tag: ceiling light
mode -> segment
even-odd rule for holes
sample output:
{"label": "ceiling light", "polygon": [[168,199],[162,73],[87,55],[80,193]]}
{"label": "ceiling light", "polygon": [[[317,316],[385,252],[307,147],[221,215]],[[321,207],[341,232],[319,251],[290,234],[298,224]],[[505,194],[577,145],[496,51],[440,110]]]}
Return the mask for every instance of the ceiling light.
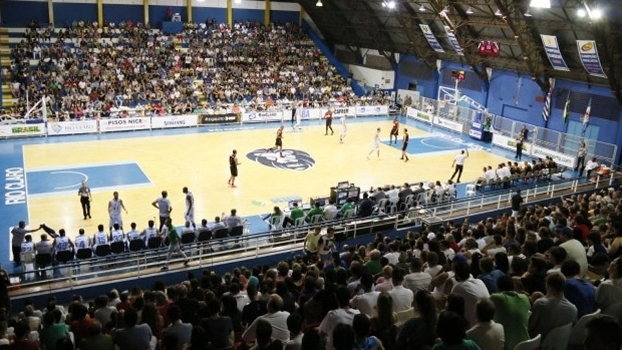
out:
{"label": "ceiling light", "polygon": [[240,4],[241,2],[241,0],[235,0],[236,5],[237,4]]}
{"label": "ceiling light", "polygon": [[396,4],[395,5],[395,1],[388,1],[387,3],[387,7],[390,9],[394,9]]}
{"label": "ceiling light", "polygon": [[419,8],[419,11],[422,12],[426,12],[426,9],[423,5],[422,3]]}
{"label": "ceiling light", "polygon": [[599,9],[597,8],[591,11],[591,18],[594,19],[600,19],[602,16],[602,11]]}
{"label": "ceiling light", "polygon": [[527,10],[524,14],[525,17],[532,17],[532,12],[531,14],[530,10]]}
{"label": "ceiling light", "polygon": [[531,0],[530,7],[541,8],[550,8],[551,6],[551,0]]}
{"label": "ceiling light", "polygon": [[318,0],[316,4],[316,7],[323,7],[322,1],[320,0]]}
{"label": "ceiling light", "polygon": [[579,8],[577,11],[577,16],[581,18],[582,18],[586,17],[587,13],[585,9],[583,8]]}
{"label": "ceiling light", "polygon": [[496,16],[501,17],[503,15],[500,9],[497,9],[495,13],[493,14]]}
{"label": "ceiling light", "polygon": [[470,7],[466,10],[466,14],[470,14],[469,15],[474,13],[474,9],[473,11],[472,7]]}

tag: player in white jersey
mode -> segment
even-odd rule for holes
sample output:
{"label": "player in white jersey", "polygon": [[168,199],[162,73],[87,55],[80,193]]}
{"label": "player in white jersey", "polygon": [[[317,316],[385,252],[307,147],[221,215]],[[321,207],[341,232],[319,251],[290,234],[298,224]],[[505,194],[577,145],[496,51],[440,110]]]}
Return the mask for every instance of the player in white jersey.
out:
{"label": "player in white jersey", "polygon": [[342,115],[340,119],[341,123],[340,142],[341,143],[343,143],[343,141],[345,138],[347,134],[347,129],[346,120],[347,116],[345,114],[343,115]]}
{"label": "player in white jersey", "polygon": [[304,110],[302,104],[303,103],[299,103],[297,107],[294,107],[294,111],[295,125],[293,126],[294,130],[301,130],[301,122],[303,111]]}
{"label": "player in white jersey", "polygon": [[82,229],[79,229],[79,234],[75,239],[75,245],[78,250],[80,249],[84,249],[92,247],[91,246],[91,242],[90,237],[88,237],[85,233],[84,229],[80,228]]}
{"label": "player in white jersey", "polygon": [[114,224],[111,233],[111,242],[124,242],[125,240],[125,235],[119,224]]}
{"label": "player in white jersey", "polygon": [[131,229],[127,234],[127,240],[130,241],[138,239],[141,239],[141,232],[136,229],[137,226],[135,222],[132,222],[130,226],[131,228]]}
{"label": "player in white jersey", "polygon": [[372,148],[370,152],[368,154],[367,159],[369,159],[369,156],[373,154],[374,151],[378,152],[377,153],[378,158],[379,158],[380,148],[380,133],[381,129],[379,128],[378,127],[374,138],[372,142]]}
{"label": "player in white jersey", "polygon": [[145,244],[147,244],[150,238],[157,237],[159,233],[157,229],[154,226],[155,224],[153,220],[149,220],[148,223],[148,227],[144,229],[142,234],[144,238],[145,242]]}
{"label": "player in white jersey", "polygon": [[27,235],[25,236],[25,240],[21,245],[21,253],[32,252],[34,252],[34,244],[32,240],[32,236],[31,235]]}
{"label": "player in white jersey", "polygon": [[125,211],[126,215],[128,213],[124,205],[123,200],[119,199],[119,195],[116,190],[113,194],[113,199],[110,200],[108,206],[109,217],[110,217],[109,227],[112,231],[113,224],[118,224],[122,229],[123,223],[121,214],[121,210]]}
{"label": "player in white jersey", "polygon": [[98,225],[98,231],[94,234],[93,239],[93,246],[94,250],[97,246],[105,245],[109,244],[109,239],[108,234],[104,231],[104,227],[102,224]]}
{"label": "player in white jersey", "polygon": [[56,252],[69,250],[74,247],[74,243],[67,237],[66,238],[66,233],[64,229],[60,229],[59,232],[59,236],[54,239],[53,243],[53,247]]}
{"label": "player in white jersey", "polygon": [[193,228],[196,230],[196,225],[194,219],[194,198],[193,193],[189,191],[187,187],[183,187],[182,191],[185,195],[185,199],[186,209],[184,215],[185,221],[191,223]]}
{"label": "player in white jersey", "polygon": [[168,194],[166,190],[161,192],[161,197],[157,198],[156,200],[152,202],[152,206],[153,206],[159,210],[159,221],[160,225],[159,230],[161,231],[165,225],[166,219],[170,217],[170,213],[172,212],[172,208],[170,200],[167,198]]}

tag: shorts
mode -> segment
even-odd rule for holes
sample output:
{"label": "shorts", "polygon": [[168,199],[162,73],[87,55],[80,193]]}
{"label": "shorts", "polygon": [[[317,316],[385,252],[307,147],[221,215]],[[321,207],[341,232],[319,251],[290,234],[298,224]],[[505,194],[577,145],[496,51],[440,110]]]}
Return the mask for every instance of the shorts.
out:
{"label": "shorts", "polygon": [[402,146],[401,150],[404,151],[406,151],[408,144],[409,143],[404,143]]}
{"label": "shorts", "polygon": [[379,143],[378,143],[374,141],[372,143],[372,149],[374,150],[378,150],[379,148]]}
{"label": "shorts", "polygon": [[398,129],[392,129],[390,133],[390,135],[398,136]]}
{"label": "shorts", "polygon": [[121,215],[113,215],[115,216],[110,216],[109,227],[113,227],[116,222],[117,225],[118,223],[120,227],[123,227],[123,221]]}
{"label": "shorts", "polygon": [[277,138],[275,142],[275,145],[281,147],[282,145],[282,140],[283,139]]}
{"label": "shorts", "polygon": [[184,214],[185,221],[187,221],[193,223],[194,221],[194,210],[190,210],[190,212],[186,211],[185,216]]}
{"label": "shorts", "polygon": [[231,176],[237,177],[238,175],[238,171],[237,166],[230,166],[230,172]]}

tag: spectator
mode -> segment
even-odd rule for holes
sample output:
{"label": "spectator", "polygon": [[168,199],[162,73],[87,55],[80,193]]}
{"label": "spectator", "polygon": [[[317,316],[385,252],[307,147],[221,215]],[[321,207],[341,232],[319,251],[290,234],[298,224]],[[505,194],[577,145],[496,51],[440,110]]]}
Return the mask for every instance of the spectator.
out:
{"label": "spectator", "polygon": [[580,278],[579,279],[580,267],[576,261],[568,260],[563,263],[561,267],[561,273],[565,276],[566,280],[564,288],[564,295],[577,309],[578,314],[577,317],[579,318],[594,311],[595,301],[595,289],[592,284]]}
{"label": "spectator", "polygon": [[418,316],[405,322],[397,338],[397,349],[403,349],[422,350],[433,346],[436,339],[436,330],[437,312],[435,300],[429,292],[425,291],[418,291],[415,295],[414,301],[416,310]]}
{"label": "spectator", "polygon": [[469,267],[465,262],[459,261],[454,261],[453,265],[456,282],[453,287],[451,293],[461,296],[465,299],[465,317],[469,325],[475,325],[477,321],[475,315],[475,306],[478,300],[484,298],[489,298],[490,294],[489,294],[485,284],[480,280],[476,279],[471,276]]}
{"label": "spectator", "polygon": [[44,326],[39,332],[39,338],[40,342],[44,349],[49,350],[56,350],[56,343],[58,340],[68,336],[69,334],[69,330],[66,324],[60,323],[55,322],[54,312],[47,312],[44,317]]}
{"label": "spectator", "polygon": [[620,258],[615,258],[609,265],[607,272],[610,278],[600,283],[596,291],[596,306],[604,311],[612,305],[622,302],[622,265],[620,262]]}
{"label": "spectator", "polygon": [[546,283],[547,293],[545,297],[537,299],[533,304],[531,311],[533,311],[529,319],[529,333],[532,338],[539,334],[545,339],[549,331],[557,327],[576,322],[577,318],[577,308],[565,298],[563,293],[565,282],[564,276],[558,273],[553,273],[546,276]]}
{"label": "spectator", "polygon": [[234,331],[230,316],[220,316],[221,304],[215,297],[207,301],[207,309],[210,317],[201,319],[201,326],[207,333],[207,337],[216,349],[224,348],[232,345],[234,338]]}
{"label": "spectator", "polygon": [[328,337],[329,343],[326,347],[332,349],[333,347],[333,339],[338,337],[333,337],[333,332],[339,324],[343,324],[351,326],[355,315],[360,313],[358,310],[354,310],[349,307],[350,293],[346,287],[339,287],[335,292],[339,307],[335,310],[329,311],[322,321],[319,327],[319,330]]}
{"label": "spectator", "polygon": [[363,290],[361,294],[360,292],[351,299],[349,303],[351,307],[368,316],[368,317],[372,317],[376,316],[376,308],[378,297],[381,293],[372,290],[373,286],[373,277],[369,274],[365,274],[361,277],[360,286],[359,290]]}
{"label": "spectator", "polygon": [[28,339],[28,336],[30,332],[29,326],[19,321],[14,327],[15,341],[7,347],[8,350],[40,350],[38,342]]}
{"label": "spectator", "polygon": [[353,349],[369,350],[378,349],[384,349],[383,345],[379,339],[374,336],[370,336],[370,328],[371,326],[369,318],[363,314],[358,314],[354,316],[352,328],[354,332],[355,336],[355,344]]}
{"label": "spectator", "polygon": [[493,321],[495,310],[494,304],[488,299],[482,299],[476,303],[476,312],[477,324],[467,331],[466,334],[467,338],[472,340],[483,349],[490,350],[503,350],[505,341],[504,330],[503,326]]}
{"label": "spectator", "polygon": [[116,330],[112,335],[114,344],[119,347],[119,350],[148,349],[150,345],[152,334],[151,330],[147,324],[138,324],[138,313],[134,308],[130,308],[124,311],[123,320],[126,327]]}
{"label": "spectator", "polygon": [[176,334],[178,341],[177,346],[177,350],[181,350],[186,344],[190,343],[192,331],[192,324],[183,323],[181,320],[181,311],[177,305],[173,305],[167,309],[167,314],[168,318],[172,323],[166,328],[162,331],[163,337],[170,333]]}
{"label": "spectator", "polygon": [[251,350],[283,350],[283,344],[280,340],[272,338],[272,326],[269,321],[263,320],[258,320],[256,327],[256,333],[257,337],[255,346],[251,347]]}
{"label": "spectator", "polygon": [[303,318],[297,313],[293,314],[290,314],[287,319],[287,326],[290,333],[290,339],[285,346],[285,350],[301,350],[302,348],[303,333],[302,332],[303,322]]}
{"label": "spectator", "polygon": [[529,339],[528,326],[531,305],[528,296],[514,291],[514,283],[511,277],[506,275],[499,278],[497,282],[497,293],[493,293],[490,297],[491,302],[494,304],[496,309],[493,320],[504,327],[505,341],[505,349],[513,349],[516,344]]}
{"label": "spectator", "polygon": [[437,322],[437,332],[442,342],[442,343],[436,345],[431,349],[436,350],[462,349],[467,350],[482,350],[474,341],[465,339],[466,335],[464,326],[461,326],[465,321],[458,315],[452,312],[446,312],[441,313]]}
{"label": "spectator", "polygon": [[242,335],[242,339],[246,342],[253,342],[256,338],[256,329],[258,321],[263,320],[268,321],[272,326],[272,333],[275,339],[279,340],[283,343],[287,343],[289,339],[289,331],[287,327],[287,319],[290,313],[283,311],[281,311],[283,307],[283,301],[280,296],[273,294],[268,298],[267,306],[268,314],[259,317],[246,329]]}
{"label": "spectator", "polygon": [[622,346],[622,328],[618,322],[613,317],[604,315],[600,315],[587,322],[585,331],[586,335],[585,343],[585,350],[619,350]]}
{"label": "spectator", "polygon": [[250,300],[250,302],[246,305],[244,307],[242,314],[242,321],[244,325],[248,325],[252,324],[254,320],[258,317],[263,315],[267,313],[267,302],[258,298],[257,295],[258,293],[256,285],[249,283],[247,290],[247,294]]}
{"label": "spectator", "polygon": [[580,277],[584,277],[588,267],[587,257],[585,249],[581,243],[574,238],[574,232],[567,227],[567,222],[564,217],[560,217],[556,222],[558,235],[560,241],[563,242],[558,246],[565,249],[567,255],[567,259],[577,261],[581,268],[581,272]]}
{"label": "spectator", "polygon": [[336,325],[334,331],[332,335],[329,339],[333,345],[325,347],[328,350],[350,350],[354,348],[355,344],[355,335],[351,325],[342,323]]}
{"label": "spectator", "polygon": [[102,325],[98,321],[94,321],[89,325],[87,329],[88,333],[87,337],[83,338],[81,342],[78,346],[79,349],[84,350],[114,350],[114,345],[111,336],[106,334],[102,334]]}
{"label": "spectator", "polygon": [[393,311],[396,312],[404,311],[410,308],[412,305],[414,294],[411,290],[406,288],[402,285],[404,278],[405,273],[402,269],[397,268],[393,269],[392,278],[393,289],[389,293],[392,299],[393,303]]}
{"label": "spectator", "polygon": [[422,272],[423,265],[420,259],[416,258],[412,258],[410,265],[410,271],[411,273],[404,276],[403,286],[409,289],[413,292],[413,296],[418,290],[428,290],[431,282],[432,278],[429,273]]}

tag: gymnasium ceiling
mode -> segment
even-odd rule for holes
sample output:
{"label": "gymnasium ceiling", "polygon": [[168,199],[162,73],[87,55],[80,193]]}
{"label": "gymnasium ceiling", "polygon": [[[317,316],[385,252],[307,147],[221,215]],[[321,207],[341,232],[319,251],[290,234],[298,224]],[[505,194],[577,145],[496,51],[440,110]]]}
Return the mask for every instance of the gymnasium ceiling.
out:
{"label": "gymnasium ceiling", "polygon": [[[437,59],[459,62],[473,69],[482,79],[486,79],[486,67],[530,74],[545,90],[548,76],[594,84],[610,86],[613,94],[622,102],[622,0],[552,0],[550,9],[529,8],[530,0],[394,0],[395,6],[392,10],[382,0],[322,0],[323,7],[316,7],[317,0],[297,0],[313,20],[328,43],[344,45],[354,51],[358,48],[377,49],[390,60],[395,60],[395,53],[408,53],[416,55],[433,69]],[[587,74],[579,59],[576,40],[595,40],[603,68],[608,78],[598,78]],[[557,37],[562,54],[570,71],[553,70],[543,49],[540,34],[553,35]],[[478,52],[478,44],[483,40],[499,42],[500,57],[481,57]],[[418,24],[427,24],[443,47],[444,53],[434,52],[424,37]],[[577,16],[577,10],[585,7],[585,1],[590,8],[601,7],[604,16],[598,20]],[[457,55],[449,43],[444,25],[451,25],[465,56]],[[531,12],[531,16],[524,16],[527,10]],[[502,12],[495,15],[498,9]]]}

